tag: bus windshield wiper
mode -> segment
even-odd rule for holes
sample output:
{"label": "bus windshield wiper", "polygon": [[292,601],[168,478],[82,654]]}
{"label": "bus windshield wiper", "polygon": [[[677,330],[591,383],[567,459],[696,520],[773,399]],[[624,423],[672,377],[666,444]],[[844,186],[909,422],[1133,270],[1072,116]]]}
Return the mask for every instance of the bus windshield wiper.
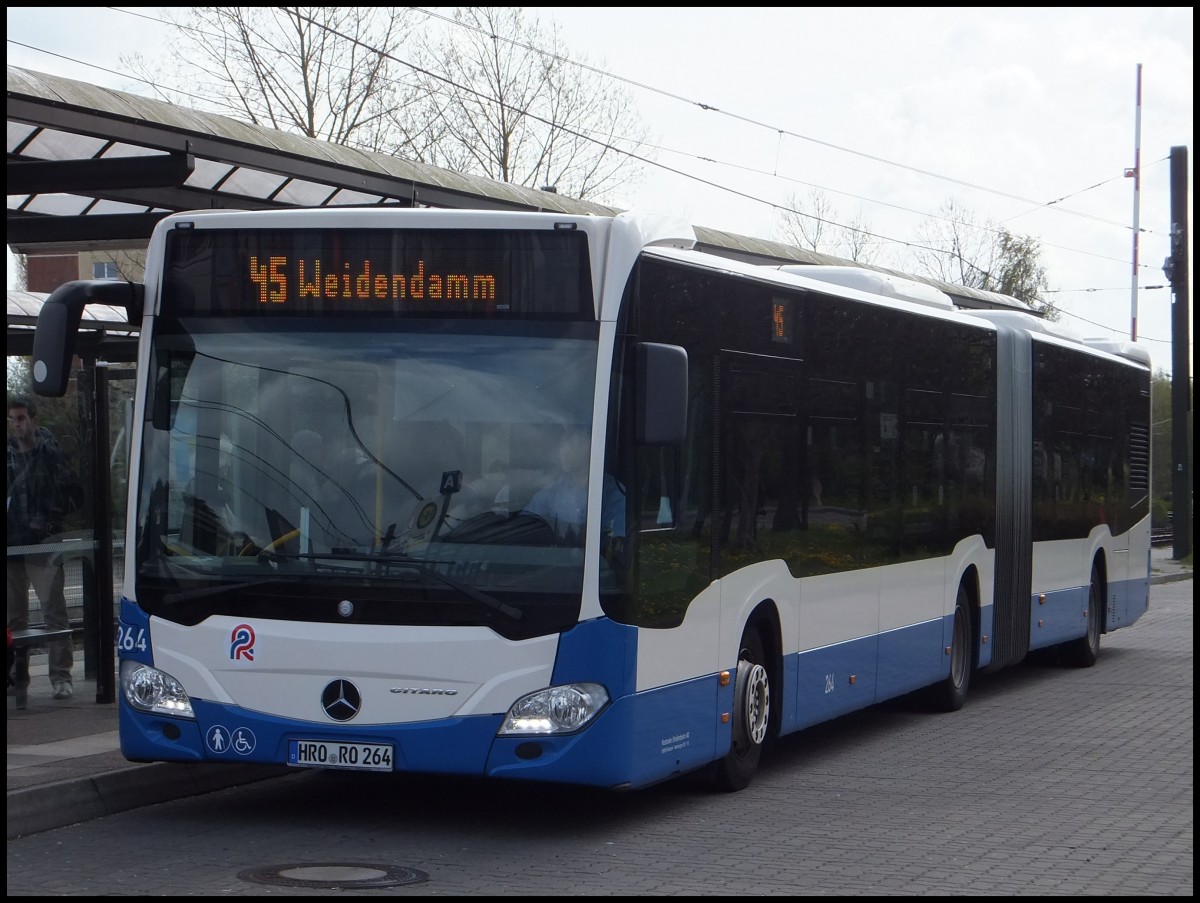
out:
{"label": "bus windshield wiper", "polygon": [[521,620],[524,614],[521,610],[500,600],[493,596],[465,583],[460,582],[449,576],[441,573],[435,568],[418,560],[402,556],[388,556],[384,559],[388,565],[397,565],[404,568],[410,568],[435,579],[515,621]]}
{"label": "bus windshield wiper", "polygon": [[523,619],[523,611],[477,588],[461,582],[440,572],[436,568],[421,560],[402,555],[397,555],[344,552],[331,552],[329,553],[306,553],[282,556],[277,553],[269,553],[271,561],[283,558],[313,560],[334,560],[368,562],[377,563],[387,567],[395,567],[417,571],[424,576],[430,577],[460,592],[475,601],[516,621]]}

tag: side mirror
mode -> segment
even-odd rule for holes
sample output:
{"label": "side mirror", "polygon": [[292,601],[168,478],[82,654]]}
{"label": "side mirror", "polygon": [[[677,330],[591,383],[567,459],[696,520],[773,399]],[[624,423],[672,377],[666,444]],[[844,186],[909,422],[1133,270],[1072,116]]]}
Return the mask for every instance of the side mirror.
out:
{"label": "side mirror", "polygon": [[653,446],[679,444],[686,438],[688,397],[688,362],[686,350],[679,346],[644,342],[637,345],[638,364],[637,373],[639,384],[636,440],[640,444]]}
{"label": "side mirror", "polygon": [[62,284],[48,296],[40,310],[35,332],[32,357],[33,392],[44,397],[60,397],[65,394],[84,305],[91,302],[125,307],[131,323],[135,315],[140,317],[144,296],[143,284],[102,280],[79,280]]}

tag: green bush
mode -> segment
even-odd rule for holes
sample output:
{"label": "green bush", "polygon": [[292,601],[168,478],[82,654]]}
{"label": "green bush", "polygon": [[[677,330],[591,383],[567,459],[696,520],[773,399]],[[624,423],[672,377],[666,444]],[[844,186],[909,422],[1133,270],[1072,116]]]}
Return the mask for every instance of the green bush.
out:
{"label": "green bush", "polygon": [[1160,497],[1152,499],[1151,508],[1151,524],[1152,528],[1167,528],[1171,526],[1170,513],[1171,509],[1170,500]]}

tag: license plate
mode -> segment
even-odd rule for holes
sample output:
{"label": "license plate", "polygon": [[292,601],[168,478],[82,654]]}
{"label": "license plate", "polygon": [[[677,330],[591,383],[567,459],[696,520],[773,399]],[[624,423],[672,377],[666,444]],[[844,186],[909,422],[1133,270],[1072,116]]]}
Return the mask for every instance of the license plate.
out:
{"label": "license plate", "polygon": [[376,771],[393,771],[393,746],[389,744],[337,742],[318,740],[295,739],[289,741],[287,765],[296,767],[329,768]]}

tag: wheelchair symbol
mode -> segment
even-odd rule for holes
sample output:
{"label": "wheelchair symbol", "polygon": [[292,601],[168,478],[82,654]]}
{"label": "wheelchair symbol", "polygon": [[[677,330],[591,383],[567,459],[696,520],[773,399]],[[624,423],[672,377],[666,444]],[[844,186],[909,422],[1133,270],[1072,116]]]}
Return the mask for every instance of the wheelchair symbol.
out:
{"label": "wheelchair symbol", "polygon": [[250,754],[254,750],[256,743],[256,738],[252,731],[246,728],[237,728],[232,734],[230,742],[230,747],[238,754],[244,756]]}

